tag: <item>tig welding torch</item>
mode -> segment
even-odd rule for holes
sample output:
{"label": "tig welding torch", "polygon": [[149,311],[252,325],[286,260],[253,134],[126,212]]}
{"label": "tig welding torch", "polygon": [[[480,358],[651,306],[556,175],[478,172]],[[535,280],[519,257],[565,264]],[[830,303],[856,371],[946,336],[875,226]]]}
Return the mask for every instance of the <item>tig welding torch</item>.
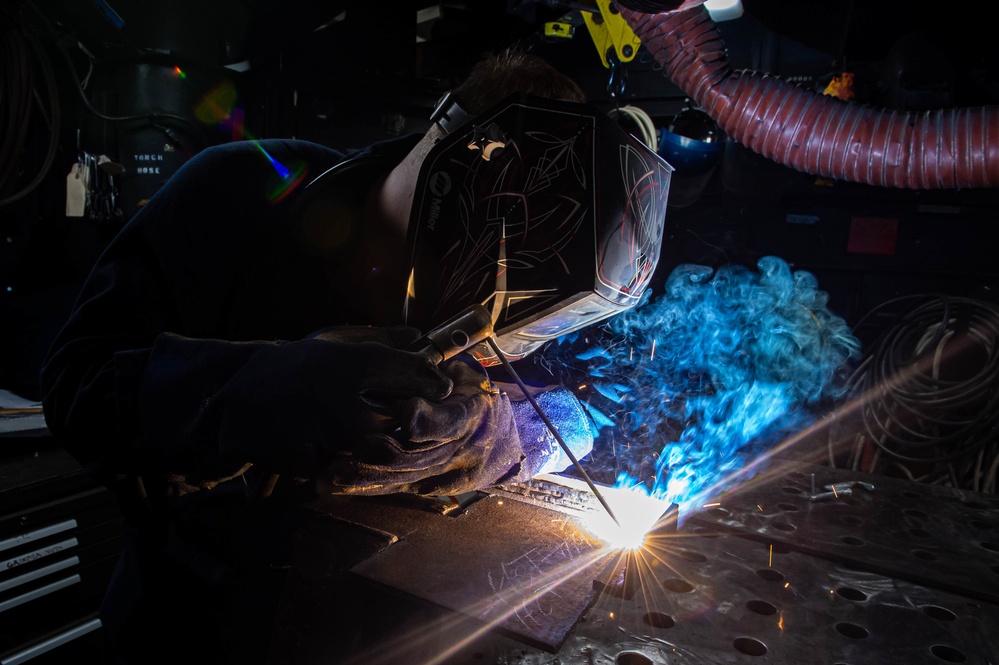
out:
{"label": "tig welding torch", "polygon": [[620,525],[612,510],[569,447],[555,426],[533,396],[529,389],[503,353],[494,339],[492,320],[488,311],[483,305],[472,305],[454,317],[417,340],[410,348],[411,351],[425,354],[438,364],[484,341],[489,345],[549,430],[567,457],[611,518],[616,524]]}

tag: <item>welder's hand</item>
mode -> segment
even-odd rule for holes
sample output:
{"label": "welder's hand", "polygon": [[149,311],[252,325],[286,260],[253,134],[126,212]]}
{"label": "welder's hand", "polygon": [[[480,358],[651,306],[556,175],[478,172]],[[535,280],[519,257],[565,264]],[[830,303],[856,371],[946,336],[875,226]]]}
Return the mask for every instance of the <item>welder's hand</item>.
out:
{"label": "welder's hand", "polygon": [[406,326],[389,326],[385,327],[363,326],[333,326],[313,333],[308,337],[332,342],[349,343],[374,342],[397,349],[405,349],[419,338],[421,334],[417,328]]}
{"label": "welder's hand", "polygon": [[311,476],[324,467],[334,455],[373,434],[393,432],[410,416],[402,408],[412,399],[441,400],[452,391],[452,381],[428,357],[402,350],[420,335],[412,328],[343,327],[321,331],[301,341],[287,342],[252,356],[226,388],[224,402],[220,403],[225,426],[219,436],[223,454],[234,459],[244,455],[246,460],[277,472]]}
{"label": "welder's hand", "polygon": [[359,441],[350,454],[340,457],[328,468],[320,487],[321,492],[348,494],[385,494],[402,492],[426,495],[453,495],[484,488],[503,482],[528,479],[527,458],[521,445],[511,402],[488,379],[483,369],[466,354],[460,354],[442,366],[455,387],[446,399],[413,398],[405,404],[399,430],[391,434],[374,434]]}

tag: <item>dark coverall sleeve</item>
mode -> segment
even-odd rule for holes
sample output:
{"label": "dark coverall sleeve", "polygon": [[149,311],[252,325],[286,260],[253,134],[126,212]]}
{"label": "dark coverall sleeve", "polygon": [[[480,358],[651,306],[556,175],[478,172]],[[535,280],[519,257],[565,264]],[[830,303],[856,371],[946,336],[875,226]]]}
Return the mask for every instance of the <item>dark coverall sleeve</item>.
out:
{"label": "dark coverall sleeve", "polygon": [[[83,287],[70,318],[54,342],[41,372],[45,421],[57,440],[79,460],[107,473],[194,472],[206,478],[231,476],[239,470],[217,456],[217,451],[204,449],[205,440],[195,434],[211,423],[203,422],[198,403],[261,351],[273,352],[277,342],[241,340],[230,309],[257,256],[278,234],[291,197],[282,198],[284,184],[271,160],[307,177],[317,175],[345,158],[341,153],[304,141],[269,140],[255,143],[243,142],[208,148],[190,159],[119,232],[98,260]],[[137,405],[143,379],[170,383],[178,388],[170,394],[184,397],[168,403]],[[148,368],[158,376],[145,376]]]}

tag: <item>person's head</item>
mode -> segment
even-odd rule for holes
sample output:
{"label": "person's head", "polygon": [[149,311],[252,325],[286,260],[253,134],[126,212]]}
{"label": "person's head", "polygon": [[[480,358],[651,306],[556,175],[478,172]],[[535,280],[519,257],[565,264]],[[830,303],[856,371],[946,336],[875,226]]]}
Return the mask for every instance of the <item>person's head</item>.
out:
{"label": "person's head", "polygon": [[466,79],[452,90],[456,102],[470,115],[478,115],[516,92],[542,98],[576,102],[586,102],[586,96],[578,84],[540,57],[515,48],[510,48],[482,59],[473,67]]}
{"label": "person's head", "polygon": [[[447,94],[463,117],[471,117],[479,114],[513,94],[526,94],[542,98],[582,103],[586,101],[585,93],[575,81],[560,72],[544,59],[514,46],[484,57],[472,67],[466,78]],[[388,228],[406,235],[416,179],[423,162],[429,152],[446,134],[441,125],[434,122],[421,140],[391,174],[381,187],[377,200],[382,218],[388,220]]]}

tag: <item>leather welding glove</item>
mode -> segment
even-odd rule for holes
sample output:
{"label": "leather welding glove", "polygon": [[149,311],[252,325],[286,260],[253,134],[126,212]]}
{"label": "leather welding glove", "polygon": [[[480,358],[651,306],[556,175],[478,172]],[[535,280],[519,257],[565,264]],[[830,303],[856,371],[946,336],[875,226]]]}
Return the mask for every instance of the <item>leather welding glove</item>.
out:
{"label": "leather welding glove", "polygon": [[400,426],[395,432],[374,434],[357,441],[350,453],[337,458],[326,470],[320,489],[323,493],[372,495],[398,493],[429,495],[452,495],[486,487],[506,479],[517,477],[522,473],[524,457],[509,400],[490,383],[483,369],[468,354],[459,354],[441,366],[453,383],[453,391],[445,399],[412,398],[402,405]]}
{"label": "leather welding glove", "polygon": [[413,328],[373,328],[352,327],[324,330],[303,340],[286,342],[233,342],[191,339],[171,334],[159,335],[148,361],[139,392],[144,445],[158,459],[157,467],[185,477],[187,484],[204,487],[240,472],[249,464],[260,465],[273,472],[311,477],[327,465],[333,456],[374,434],[396,431],[410,416],[399,409],[412,399],[443,400],[452,390],[452,381],[427,356],[402,350],[419,336]]}
{"label": "leather welding glove", "polygon": [[[362,406],[351,418],[355,427],[349,427],[344,431],[352,438],[374,432],[390,432],[398,427],[400,401],[415,397],[427,399],[443,399],[451,393],[453,386],[451,380],[429,357],[407,351],[420,336],[419,329],[405,326],[383,327],[353,326],[338,326],[313,333],[309,338],[323,340],[370,357],[363,361],[363,369],[352,377],[357,383],[357,400]],[[371,344],[387,347],[383,350]]]}
{"label": "leather welding glove", "polygon": [[[507,395],[490,382],[483,368],[467,354],[461,354],[444,364],[444,371],[454,384],[453,392],[443,400],[413,398],[405,405],[400,429],[393,433],[368,436],[349,454],[335,459],[324,475],[320,490],[324,493],[376,495],[402,492],[424,495],[455,495],[504,483],[525,481],[544,470],[553,470],[558,464],[560,450],[550,433],[546,436],[537,429],[546,426],[533,411],[529,413],[514,405]],[[593,443],[585,426],[586,436],[574,436],[578,452],[585,454]],[[579,410],[573,417],[584,416],[575,398],[569,395]]]}
{"label": "leather welding glove", "polygon": [[[572,460],[562,448],[555,436],[530,402],[517,387],[497,384],[508,390],[523,448],[531,465],[528,471],[531,477],[542,474],[560,472],[574,465]],[[597,430],[592,420],[574,394],[563,386],[547,386],[532,392],[535,401],[558,432],[563,441],[577,461],[586,457],[592,450]]]}

